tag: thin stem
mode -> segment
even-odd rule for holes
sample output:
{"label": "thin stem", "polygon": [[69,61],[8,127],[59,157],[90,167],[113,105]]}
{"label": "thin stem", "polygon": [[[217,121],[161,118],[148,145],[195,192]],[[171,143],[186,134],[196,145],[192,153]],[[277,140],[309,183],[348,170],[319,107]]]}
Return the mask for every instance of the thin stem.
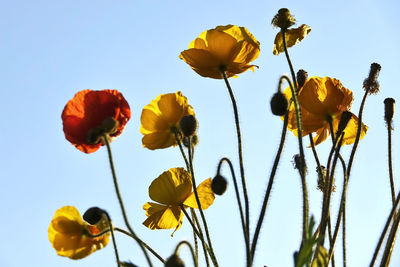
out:
{"label": "thin stem", "polygon": [[[195,247],[195,255],[197,261],[198,258],[198,242],[197,237],[194,231],[193,232],[193,236]],[[189,209],[191,210],[192,219],[194,219],[196,215],[194,210],[193,208]]]}
{"label": "thin stem", "polygon": [[114,231],[117,231],[122,233],[132,238],[138,242],[139,243],[140,243],[150,252],[158,259],[163,263],[165,263],[165,260],[147,244],[135,235],[133,235],[127,231],[117,227],[114,227]]}
{"label": "thin stem", "polygon": [[391,121],[388,121],[387,123],[388,135],[388,160],[389,174],[391,190],[392,200],[393,206],[395,203],[395,190],[393,173],[392,162],[392,143],[391,132],[392,128]]}
{"label": "thin stem", "polygon": [[253,261],[254,257],[258,238],[261,228],[265,215],[271,191],[278,165],[280,160],[284,145],[287,131],[288,119],[288,113],[286,113],[284,117],[284,121],[281,134],[281,138],[277,153],[274,162],[273,167],[272,167],[267,188],[262,206],[258,220],[255,232],[253,237],[251,247],[250,254],[251,264]]}
{"label": "thin stem", "polygon": [[[131,227],[125,210],[124,205],[121,194],[119,189],[118,182],[114,165],[113,160],[112,153],[110,145],[108,138],[109,138],[107,134],[103,134],[103,138],[102,138],[107,148],[109,161],[113,179],[115,189],[120,206],[122,213],[124,221],[130,233],[134,236],[136,236],[135,232],[134,232],[132,227]],[[135,239],[138,243],[142,250],[150,267],[152,267],[153,266],[150,258],[143,244]]]}
{"label": "thin stem", "polygon": [[180,241],[176,247],[174,254],[177,255],[179,250],[182,245],[187,245],[189,247],[193,260],[194,266],[197,267],[198,267],[197,257],[196,259],[195,254],[192,246],[189,242],[184,240],[185,241]]}
{"label": "thin stem", "polygon": [[388,217],[383,230],[380,237],[375,250],[374,253],[374,254],[371,260],[370,266],[373,266],[375,262],[379,251],[382,244],[387,231],[394,216],[396,211],[396,207],[399,205],[400,201],[400,191],[399,191],[396,198],[395,204],[392,208],[390,213]]}
{"label": "thin stem", "polygon": [[[346,196],[345,194],[345,198],[343,202],[343,210],[342,214],[343,217],[342,222],[343,220],[342,227],[342,241],[343,259],[343,266],[346,267],[347,263],[346,242]],[[346,187],[347,189],[347,184]]]}
{"label": "thin stem", "polygon": [[110,216],[109,215],[108,213],[104,211],[104,213],[107,219],[108,226],[110,230],[113,244],[115,254],[117,263],[117,266],[120,267],[120,263],[118,251],[117,245],[116,243],[114,231]]}
{"label": "thin stem", "polygon": [[317,170],[319,177],[324,178],[323,176],[322,169],[317,152],[315,146],[313,138],[311,132],[309,135],[309,138],[312,150],[317,166]]}
{"label": "thin stem", "polygon": [[240,172],[241,176],[243,193],[244,197],[245,206],[246,228],[247,234],[249,237],[249,204],[245,176],[243,160],[242,152],[242,148],[241,133],[239,119],[238,111],[236,101],[225,71],[221,71],[230,96],[233,108],[235,120],[236,129],[237,133],[238,151],[239,159]]}
{"label": "thin stem", "polygon": [[209,233],[207,222],[203,211],[202,209],[200,200],[198,195],[193,166],[191,149],[192,145],[190,138],[188,140],[189,164],[192,181],[193,190],[198,207],[204,227],[208,243],[210,250],[210,256],[213,262],[214,266],[218,267],[218,263],[213,250],[211,239]]}
{"label": "thin stem", "polygon": [[179,147],[181,153],[186,165],[187,170],[190,171],[189,162],[183,148],[182,144],[180,140],[181,140],[178,135],[179,134],[177,130],[174,131],[175,138]]}
{"label": "thin stem", "polygon": [[238,204],[240,215],[242,227],[243,232],[245,241],[247,262],[249,263],[250,257],[249,245],[250,246],[249,238],[248,234],[246,230],[246,223],[244,217],[238,186],[237,181],[232,162],[227,157],[223,157],[219,162],[217,170],[217,174],[220,174],[220,170],[224,161],[227,162],[230,168],[231,174],[233,180],[235,191],[236,196]]}
{"label": "thin stem", "polygon": [[387,241],[383,256],[381,262],[380,266],[383,267],[389,266],[389,264],[393,250],[396,239],[396,237],[400,222],[400,209],[395,216],[390,233],[388,238]]}
{"label": "thin stem", "polygon": [[[204,236],[201,230],[201,228],[196,217],[194,217],[199,230],[198,231],[196,227],[194,224],[189,215],[186,211],[183,205],[181,205],[181,209],[191,225],[193,230],[199,238],[201,240],[203,249],[204,255],[206,262],[207,267],[209,267],[210,266],[208,256],[208,254],[211,254],[207,245],[205,241]],[[208,251],[209,253],[206,252]]]}

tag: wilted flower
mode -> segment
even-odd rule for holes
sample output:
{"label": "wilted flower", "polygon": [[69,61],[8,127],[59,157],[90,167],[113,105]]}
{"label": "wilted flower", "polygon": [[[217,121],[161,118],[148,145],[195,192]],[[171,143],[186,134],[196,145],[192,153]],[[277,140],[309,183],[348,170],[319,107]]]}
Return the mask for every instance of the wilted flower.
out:
{"label": "wilted flower", "polygon": [[227,25],[225,26],[217,26],[216,28],[205,31],[200,36],[190,43],[188,50],[182,51],[179,57],[189,64],[193,70],[203,77],[208,77],[218,79],[223,79],[222,71],[225,71],[227,77],[232,77],[249,69],[254,70],[254,65],[249,65],[249,63],[256,59],[260,52],[260,44],[248,30],[244,27],[239,27],[235,25]]}
{"label": "wilted flower", "polygon": [[[292,29],[288,29],[285,33],[286,44],[287,48],[291,47],[299,43],[311,32],[311,28],[307,25],[303,23],[300,27]],[[273,54],[276,55],[284,51],[282,32],[278,32],[275,38],[274,44],[273,47]]]}
{"label": "wilted flower", "polygon": [[[76,148],[86,153],[91,153],[96,151],[103,145],[98,137],[103,133],[102,126],[105,122],[116,121],[115,127],[107,130],[113,130],[109,133],[110,141],[121,134],[126,124],[130,120],[131,113],[129,105],[121,93],[116,90],[105,89],[98,91],[88,89],[78,92],[66,105],[62,113],[63,128],[66,139],[72,143]],[[97,138],[92,136],[97,135]]]}
{"label": "wilted flower", "polygon": [[[316,145],[322,142],[327,138],[331,131],[328,121],[332,121],[333,129],[336,133],[342,113],[350,109],[353,99],[353,95],[351,91],[343,86],[339,80],[328,77],[312,77],[307,79],[304,85],[300,89],[298,96],[299,103],[301,107],[302,119],[302,136],[315,132],[316,134],[314,141]],[[358,118],[353,114],[345,129],[343,144],[350,144],[354,143],[357,131]],[[288,129],[292,131],[296,136],[298,132],[294,104],[289,107],[289,114]],[[364,137],[368,127],[362,124],[360,139]],[[284,94],[290,99],[291,97],[291,91],[288,87]]]}
{"label": "wilted flower", "polygon": [[52,220],[48,229],[48,237],[58,255],[74,259],[81,259],[102,248],[108,244],[109,240],[109,232],[97,237],[92,237],[89,235],[97,235],[108,229],[108,223],[106,218],[93,225],[83,220],[78,210],[72,206],[64,206],[56,211],[54,218]]}
{"label": "wilted flower", "polygon": [[175,133],[179,131],[180,127],[180,122],[183,117],[189,115],[194,115],[193,108],[188,104],[187,99],[179,90],[177,93],[161,94],[154,100],[143,108],[141,116],[141,126],[140,131],[144,136],[142,139],[143,146],[151,150],[165,148],[172,146],[176,146],[177,144]]}
{"label": "wilted flower", "polygon": [[[198,208],[198,207],[193,190],[192,180],[190,174],[183,168],[172,168],[167,171],[163,172],[160,176],[153,181],[149,188],[149,195],[152,200],[159,203],[148,202],[142,207],[146,212],[147,219],[142,223],[147,227],[151,229],[168,229],[175,228],[174,232],[179,229],[182,223],[183,215],[181,208],[181,204],[185,208],[189,207]],[[197,188],[197,191],[201,205],[202,210],[207,209],[213,202],[215,198],[214,194],[211,189],[211,177],[201,183]]]}

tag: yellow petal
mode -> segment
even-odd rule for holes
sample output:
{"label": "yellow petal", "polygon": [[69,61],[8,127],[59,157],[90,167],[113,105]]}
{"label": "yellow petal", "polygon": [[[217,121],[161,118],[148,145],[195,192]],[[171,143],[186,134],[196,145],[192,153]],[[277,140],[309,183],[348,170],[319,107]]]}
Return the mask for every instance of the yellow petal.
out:
{"label": "yellow petal", "polygon": [[176,139],[174,135],[171,131],[167,130],[167,131],[161,132],[157,132],[146,134],[142,139],[142,143],[144,148],[145,147],[152,150],[166,148],[172,146],[176,146]]}
{"label": "yellow petal", "polygon": [[[208,178],[208,179],[204,181],[197,187],[197,191],[201,206],[203,210],[207,209],[209,206],[213,204],[215,197],[213,192],[211,188],[211,178]],[[198,207],[194,192],[192,192],[190,196],[187,198],[183,204],[190,207],[198,209]]]}
{"label": "yellow petal", "polygon": [[317,145],[321,143],[326,140],[329,135],[329,132],[328,127],[325,127],[318,130],[317,129],[316,135],[313,139],[315,145]]}
{"label": "yellow petal", "polygon": [[170,229],[175,227],[178,229],[182,223],[182,219],[183,215],[179,206],[170,207],[157,204],[157,203],[148,202],[142,207],[146,212],[147,219],[142,223],[147,227],[152,230],[157,229]]}
{"label": "yellow petal", "polygon": [[217,79],[223,79],[221,72],[219,68],[222,62],[207,50],[193,49],[188,49],[190,50],[185,50],[181,52],[180,57],[182,59],[188,64],[190,65],[192,69],[200,75],[204,77],[209,77]]}
{"label": "yellow petal", "polygon": [[212,54],[221,62],[219,63],[227,65],[231,62],[232,58],[232,53],[234,50],[237,43],[237,40],[233,37],[228,34],[227,33],[216,30],[209,30],[206,37],[208,48],[211,54]]}
{"label": "yellow petal", "polygon": [[[285,33],[286,39],[287,48],[291,47],[299,43],[300,42],[310,33],[311,29],[308,25],[304,24],[299,27],[300,28],[290,29]],[[276,35],[273,47],[273,53],[274,55],[278,55],[279,53],[284,52],[282,33],[280,32]]]}
{"label": "yellow petal", "polygon": [[152,200],[162,204],[169,205],[178,206],[189,196],[192,191],[192,185],[190,175],[184,168],[173,168],[164,172],[157,178],[152,182],[149,188],[149,195]]}
{"label": "yellow petal", "polygon": [[[356,134],[357,134],[358,122],[358,118],[357,116],[353,114],[352,117],[347,125],[347,126],[344,131],[345,133],[343,141],[343,145],[347,145],[352,144],[355,142]],[[368,129],[368,128],[363,122],[362,124],[360,137],[360,141],[365,136]]]}

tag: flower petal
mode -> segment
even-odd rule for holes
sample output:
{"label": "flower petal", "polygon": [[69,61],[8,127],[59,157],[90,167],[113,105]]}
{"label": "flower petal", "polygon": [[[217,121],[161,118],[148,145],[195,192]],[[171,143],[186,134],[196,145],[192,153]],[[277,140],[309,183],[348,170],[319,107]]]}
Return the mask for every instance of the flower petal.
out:
{"label": "flower petal", "polygon": [[207,50],[193,49],[188,49],[190,50],[185,50],[181,52],[180,57],[182,59],[188,64],[190,65],[192,69],[200,75],[204,77],[208,77],[218,79],[223,79],[221,72],[219,68],[222,64],[221,60],[216,57]]}
{"label": "flower petal", "polygon": [[[294,29],[290,29],[285,33],[286,39],[287,48],[291,47],[299,43],[300,42],[310,33],[311,29],[308,25],[304,24],[303,24],[299,27]],[[280,32],[276,35],[273,47],[273,54],[276,55],[284,51],[282,32]]]}
{"label": "flower petal", "polygon": [[176,206],[172,207],[169,207],[157,204],[157,203],[148,202],[142,207],[146,212],[147,219],[142,223],[147,227],[152,230],[157,229],[170,229],[176,227],[177,229],[181,226],[183,217],[180,207]]}
{"label": "flower petal", "polygon": [[192,190],[192,184],[191,180],[190,175],[184,168],[172,168],[164,172],[157,178],[152,182],[149,188],[149,195],[152,200],[163,204],[168,205],[179,206],[190,194]]}
{"label": "flower petal", "polygon": [[[211,178],[209,178],[204,181],[197,187],[197,191],[201,206],[203,210],[207,209],[209,206],[213,204],[215,197],[215,196],[211,188]],[[185,200],[183,204],[190,207],[198,209],[198,207],[194,192],[192,192],[190,196]]]}
{"label": "flower petal", "polygon": [[[347,145],[352,144],[354,143],[356,138],[358,125],[358,118],[357,116],[353,114],[352,117],[347,125],[347,126],[344,131],[345,133],[343,140],[343,145]],[[363,122],[362,124],[360,138],[360,140],[364,138],[368,129],[368,128]],[[337,125],[336,128],[337,130]]]}
{"label": "flower petal", "polygon": [[160,132],[156,132],[148,134],[147,134],[142,138],[142,142],[143,146],[151,150],[160,149],[166,148],[172,146],[176,146],[176,140],[174,136],[171,131],[167,130],[168,131]]}

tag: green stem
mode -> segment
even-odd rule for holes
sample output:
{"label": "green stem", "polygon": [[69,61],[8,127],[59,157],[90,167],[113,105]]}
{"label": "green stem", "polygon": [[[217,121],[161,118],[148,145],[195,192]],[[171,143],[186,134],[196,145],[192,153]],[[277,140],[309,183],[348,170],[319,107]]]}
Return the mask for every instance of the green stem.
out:
{"label": "green stem", "polygon": [[251,265],[253,261],[257,244],[258,238],[261,228],[265,215],[271,191],[272,191],[272,187],[277,169],[283,149],[285,141],[287,131],[288,119],[288,113],[286,113],[284,117],[284,121],[282,129],[281,138],[277,153],[274,162],[273,167],[272,167],[267,188],[262,206],[258,220],[255,232],[253,238],[251,246],[250,256],[251,262],[250,266]]}
{"label": "green stem", "polygon": [[222,74],[229,93],[231,100],[233,108],[235,120],[236,129],[237,135],[238,149],[239,161],[240,171],[242,183],[243,194],[244,196],[245,208],[246,226],[247,236],[249,236],[249,203],[246,184],[244,166],[243,162],[242,149],[241,133],[239,119],[238,111],[236,101],[234,96],[233,91],[228,80],[225,70],[221,70]]}
{"label": "green stem", "polygon": [[[198,259],[198,242],[197,237],[195,232],[193,230],[193,236],[195,247],[195,255],[197,261]],[[193,208],[189,209],[191,210],[192,220],[194,219],[196,215],[194,210]]]}
{"label": "green stem", "polygon": [[193,261],[195,267],[198,267],[197,257],[196,259],[195,255],[194,250],[191,244],[187,241],[180,241],[176,247],[174,254],[177,255],[179,250],[182,245],[187,245],[189,248],[192,255]]}
{"label": "green stem", "polygon": [[[112,153],[110,145],[108,138],[109,138],[107,134],[103,134],[103,138],[102,138],[107,148],[109,161],[113,179],[115,189],[120,206],[122,213],[124,221],[128,229],[133,236],[136,236],[135,232],[134,232],[132,227],[131,227],[125,210],[124,205],[121,194],[119,188],[118,182],[114,165],[113,160]],[[141,242],[138,242],[138,243],[142,250],[150,267],[152,267],[153,266],[150,258],[145,248]]]}
{"label": "green stem", "polygon": [[118,267],[120,267],[120,263],[118,250],[115,238],[114,230],[112,224],[111,219],[108,213],[104,211],[104,213],[107,218],[108,227],[109,227],[111,234],[114,250],[116,258],[117,264]]}
{"label": "green stem", "polygon": [[203,211],[201,205],[201,203],[198,195],[194,172],[193,168],[192,155],[191,151],[192,151],[191,147],[192,147],[191,139],[189,137],[188,142],[189,162],[190,172],[192,180],[192,182],[193,190],[198,207],[204,227],[207,239],[211,254],[210,255],[211,259],[213,262],[214,266],[218,267],[218,263],[213,250],[211,239],[209,233],[207,222]]}
{"label": "green stem", "polygon": [[391,132],[392,128],[391,121],[388,121],[387,123],[388,135],[388,162],[389,174],[391,190],[392,200],[393,206],[395,203],[395,190],[393,173],[392,162],[392,143]]}
{"label": "green stem", "polygon": [[396,239],[396,237],[400,222],[400,209],[395,216],[389,236],[387,240],[385,249],[382,258],[380,266],[383,267],[389,266],[390,261]]}
{"label": "green stem", "polygon": [[138,242],[139,243],[140,243],[150,252],[158,259],[163,263],[165,263],[165,260],[153,249],[147,244],[135,235],[133,235],[129,232],[117,227],[114,227],[114,231],[117,231],[122,233],[132,238]]}

